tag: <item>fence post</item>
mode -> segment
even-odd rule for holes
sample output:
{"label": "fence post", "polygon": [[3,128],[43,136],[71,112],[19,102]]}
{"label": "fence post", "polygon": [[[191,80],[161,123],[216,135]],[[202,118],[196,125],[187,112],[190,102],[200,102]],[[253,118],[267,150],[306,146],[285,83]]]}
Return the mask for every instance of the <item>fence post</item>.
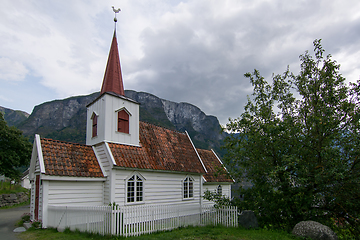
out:
{"label": "fence post", "polygon": [[114,210],[112,206],[111,205],[110,216],[110,223],[111,235],[115,235],[116,233],[115,229],[113,228],[117,226],[114,224]]}
{"label": "fence post", "polygon": [[89,232],[89,211],[86,211],[86,216],[85,214],[86,222],[86,231]]}
{"label": "fence post", "polygon": [[65,208],[65,223],[64,230],[67,226],[68,221],[67,216],[68,218],[67,213],[67,205]]}

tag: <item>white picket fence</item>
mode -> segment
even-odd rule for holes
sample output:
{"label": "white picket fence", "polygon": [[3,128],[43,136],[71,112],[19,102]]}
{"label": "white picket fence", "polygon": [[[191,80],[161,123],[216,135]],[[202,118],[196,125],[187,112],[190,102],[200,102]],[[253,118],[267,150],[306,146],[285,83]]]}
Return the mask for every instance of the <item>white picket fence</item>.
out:
{"label": "white picket fence", "polygon": [[114,206],[60,206],[50,205],[48,208],[48,222],[47,227],[51,227],[61,229],[69,228],[71,230],[78,230],[84,232],[89,232],[98,233],[104,235],[113,234],[111,235],[132,236],[159,231],[175,229],[182,226],[197,225],[222,225],[230,227],[236,227],[238,223],[237,218],[237,207],[214,208],[213,206],[205,206],[201,207],[197,206],[167,205],[112,207]]}

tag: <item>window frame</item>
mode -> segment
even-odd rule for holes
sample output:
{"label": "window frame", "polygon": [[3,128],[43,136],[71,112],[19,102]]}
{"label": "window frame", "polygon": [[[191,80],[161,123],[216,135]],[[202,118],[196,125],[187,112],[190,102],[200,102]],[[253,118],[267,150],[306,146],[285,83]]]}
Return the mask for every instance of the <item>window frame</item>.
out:
{"label": "window frame", "polygon": [[216,189],[216,192],[217,194],[222,196],[223,194],[223,190],[222,185],[218,185]]}
{"label": "window frame", "polygon": [[187,176],[182,182],[182,196],[183,200],[193,200],[194,198],[194,180],[191,176]]}
{"label": "window frame", "polygon": [[117,132],[119,132],[129,134],[130,124],[130,114],[124,109],[122,109],[117,112]]}
{"label": "window frame", "polygon": [[92,129],[91,127],[92,135],[91,133],[92,138],[94,138],[98,136],[98,113],[97,115],[94,111],[91,117],[92,122],[91,123]]}
{"label": "window frame", "polygon": [[[144,193],[145,185],[145,179],[141,174],[137,173],[133,173],[126,179],[125,184],[125,204],[128,205],[137,204],[141,204],[145,203]],[[129,198],[133,199],[131,200],[133,201],[129,201]],[[133,189],[131,191],[130,187],[131,188]]]}

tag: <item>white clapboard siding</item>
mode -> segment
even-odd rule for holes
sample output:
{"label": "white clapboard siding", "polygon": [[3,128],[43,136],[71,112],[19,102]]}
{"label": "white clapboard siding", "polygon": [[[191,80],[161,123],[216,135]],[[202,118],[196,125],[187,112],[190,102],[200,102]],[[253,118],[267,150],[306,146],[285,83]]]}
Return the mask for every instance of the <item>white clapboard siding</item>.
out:
{"label": "white clapboard siding", "polygon": [[111,160],[108,158],[106,148],[105,143],[102,143],[95,146],[94,147],[96,151],[96,155],[99,162],[100,162],[103,169],[104,170],[107,172],[109,172],[111,170],[112,166]]}
{"label": "white clapboard siding", "polygon": [[103,182],[91,181],[88,182],[84,181],[49,181],[48,202],[49,205],[77,205],[81,206],[86,205],[103,205]]}
{"label": "white clapboard siding", "polygon": [[103,199],[104,203],[104,204],[108,204],[111,203],[110,198],[110,182],[108,178],[104,183]]}
{"label": "white clapboard siding", "polygon": [[224,185],[226,184],[222,185],[223,189],[222,187],[223,195],[224,195],[230,198],[232,198],[231,191],[231,186],[230,184]]}
{"label": "white clapboard siding", "polygon": [[[41,171],[40,166],[37,148],[36,147],[36,141],[34,141],[33,149],[30,166],[29,176],[31,184],[30,193],[30,216],[31,220],[34,220],[35,218],[35,204],[36,182],[36,178],[35,174],[40,174]],[[41,198],[42,196],[40,195],[39,197]],[[40,204],[39,207],[41,207]]]}
{"label": "white clapboard siding", "polygon": [[[151,205],[152,204],[194,204],[199,205],[201,195],[200,194],[201,175],[190,175],[183,173],[154,172],[148,171],[136,171],[116,170],[115,198],[115,202],[120,205],[127,204],[125,203],[126,195],[126,181],[124,180],[130,177],[134,174],[140,174],[144,178],[143,193],[144,201],[143,203]],[[194,179],[193,191],[194,197],[190,200],[183,200],[183,180],[189,176]]]}
{"label": "white clapboard siding", "polygon": [[[227,183],[206,183],[208,184],[204,184],[203,189],[203,194],[201,195],[204,195],[205,191],[208,190],[212,192],[217,192],[217,188],[220,184],[222,187],[222,195],[227,197],[231,199],[231,184]],[[209,204],[214,203],[205,199],[203,199],[203,203],[205,204]]]}
{"label": "white clapboard siding", "polygon": [[[109,124],[106,129],[107,133],[107,137],[110,138],[105,140],[121,143],[139,146],[139,104],[121,99],[111,96],[106,96],[106,98],[108,109],[107,123]],[[117,131],[118,117],[118,110],[122,109],[125,108],[130,113],[129,120],[129,134],[123,133]]]}
{"label": "white clapboard siding", "polygon": [[204,193],[207,189],[208,190],[212,192],[217,192],[217,188],[220,184],[222,187],[222,195],[226,196],[227,197],[231,198],[231,185],[226,183],[227,184],[221,183],[215,183],[211,184],[205,184],[203,187],[203,191]]}
{"label": "white clapboard siding", "polygon": [[[35,216],[35,199],[36,187],[35,180],[32,185],[31,183],[31,192],[30,199],[31,197],[30,204],[30,208],[31,220],[34,220]],[[38,205],[39,210],[39,214],[38,216],[40,220],[42,217],[42,206],[43,201],[42,194],[43,190],[42,185],[40,185],[39,190],[39,207]]]}
{"label": "white clapboard siding", "polygon": [[42,186],[41,182],[40,180],[39,195],[39,205],[38,210],[39,208],[39,215],[38,213],[39,220],[42,220],[43,216],[43,184]]}
{"label": "white clapboard siding", "polygon": [[[94,146],[98,161],[99,161],[101,165],[107,176],[109,176],[111,175],[111,171],[113,163],[112,162],[108,155],[109,153],[107,152],[105,143],[102,143],[95,146]],[[103,200],[105,204],[107,204],[111,202],[110,199],[110,182],[109,177],[108,177],[104,184]]]}
{"label": "white clapboard siding", "polygon": [[31,185],[30,196],[30,208],[31,220],[35,219],[34,218],[35,202],[35,181],[33,181]]}
{"label": "white clapboard siding", "polygon": [[[139,146],[139,104],[129,101],[125,99],[113,96],[105,93],[102,97],[88,107],[87,112],[87,130],[86,145],[94,145],[104,141],[133,145]],[[117,111],[122,109],[126,109],[130,113],[129,120],[129,134],[117,132],[117,128],[118,121],[117,117],[118,115]],[[94,112],[98,115],[97,132],[98,136],[92,138],[92,121],[91,117]]]}
{"label": "white clapboard siding", "polygon": [[37,160],[35,166],[35,170],[34,171],[35,173],[39,173],[40,171],[40,164],[37,156]]}

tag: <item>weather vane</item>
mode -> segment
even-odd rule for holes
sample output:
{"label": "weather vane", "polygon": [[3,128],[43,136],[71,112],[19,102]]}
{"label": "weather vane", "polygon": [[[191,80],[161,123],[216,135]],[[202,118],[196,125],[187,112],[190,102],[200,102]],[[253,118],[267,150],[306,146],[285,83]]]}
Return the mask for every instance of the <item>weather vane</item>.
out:
{"label": "weather vane", "polygon": [[120,12],[122,10],[120,8],[116,9],[115,9],[113,5],[112,8],[115,14],[114,20],[115,24],[117,21],[116,14]]}

